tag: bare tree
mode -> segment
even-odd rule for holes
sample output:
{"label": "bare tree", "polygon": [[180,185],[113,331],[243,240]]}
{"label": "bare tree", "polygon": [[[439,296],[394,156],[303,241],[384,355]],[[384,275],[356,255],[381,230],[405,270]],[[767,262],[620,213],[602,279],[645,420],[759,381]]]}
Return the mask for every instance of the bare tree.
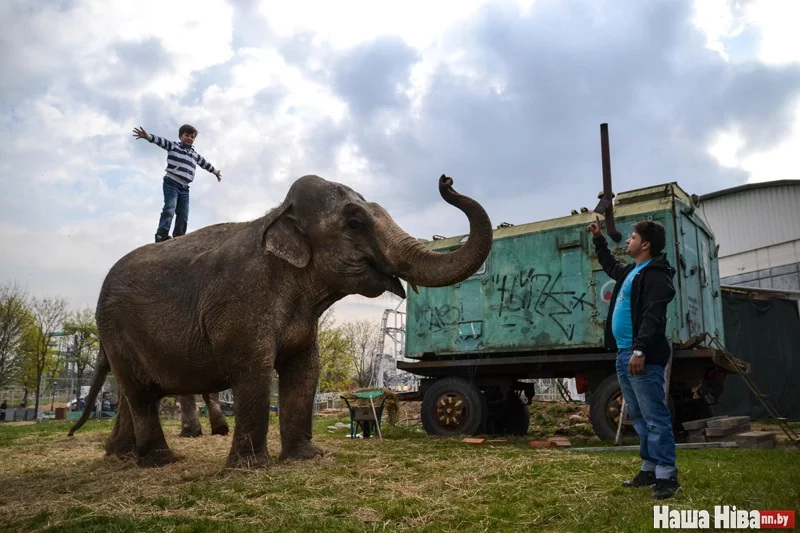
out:
{"label": "bare tree", "polygon": [[0,389],[6,388],[10,383],[16,379],[21,364],[19,350],[26,322],[31,321],[31,315],[28,306],[28,294],[16,284],[6,283],[0,286]]}
{"label": "bare tree", "polygon": [[[99,340],[94,313],[91,309],[87,308],[72,314],[64,325],[64,333],[70,337],[66,352],[67,362],[75,364],[75,376],[80,384],[93,368],[99,348]],[[80,386],[75,388],[76,400],[80,402]]]}
{"label": "bare tree", "polygon": [[321,330],[333,329],[335,326],[335,321],[334,308],[330,306],[322,315],[318,321],[318,329]]}
{"label": "bare tree", "polygon": [[30,353],[35,372],[36,386],[35,412],[37,421],[41,387],[41,378],[48,366],[52,364],[53,354],[53,340],[60,331],[67,316],[68,310],[67,302],[63,299],[49,297],[42,299],[34,298],[31,307],[31,313],[33,317],[33,328],[30,335],[31,340]]}
{"label": "bare tree", "polygon": [[379,360],[377,352],[380,338],[380,326],[371,322],[362,320],[343,324],[341,330],[343,335],[350,345],[352,352],[353,368],[355,372],[355,381],[359,387],[369,387]]}

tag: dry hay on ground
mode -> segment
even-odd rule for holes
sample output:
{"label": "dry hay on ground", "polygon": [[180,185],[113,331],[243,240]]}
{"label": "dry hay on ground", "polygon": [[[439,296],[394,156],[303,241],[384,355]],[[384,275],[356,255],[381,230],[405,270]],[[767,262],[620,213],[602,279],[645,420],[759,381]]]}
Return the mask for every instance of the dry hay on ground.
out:
{"label": "dry hay on ground", "polygon": [[[87,530],[86,521],[95,519],[95,529],[187,531],[252,530],[290,531],[415,530],[449,531],[488,530],[585,531],[589,519],[591,531],[611,531],[622,510],[627,520],[636,520],[636,508],[653,509],[647,493],[622,490],[619,484],[639,467],[636,453],[578,454],[556,449],[532,449],[526,444],[531,437],[510,438],[507,446],[468,446],[455,439],[427,439],[418,428],[386,425],[383,440],[346,439],[347,431],[327,433],[330,417],[316,421],[314,441],[327,455],[303,462],[280,463],[259,471],[231,471],[224,468],[232,436],[210,436],[206,419],[202,420],[205,436],[195,439],[178,439],[179,425],[174,419],[163,424],[168,442],[182,461],[157,469],[137,468],[133,463],[104,456],[104,444],[111,431],[111,423],[92,421],[72,438],[65,436],[69,426],[56,433],[31,429],[3,448],[0,469],[0,524],[13,524],[15,530],[34,531],[54,526],[72,526],[75,531]],[[683,502],[702,508],[712,502],[737,500],[755,506],[785,509],[796,485],[791,466],[797,458],[773,449],[760,453],[729,451],[696,451],[680,455],[687,481]],[[585,409],[580,405],[538,404],[531,411],[556,426]],[[280,433],[272,424],[267,437],[272,458],[280,454]],[[652,521],[651,515],[642,517],[627,530],[645,530]],[[399,408],[418,411],[419,403],[408,402]],[[737,468],[719,469],[721,457]],[[774,472],[767,480],[762,472]]]}
{"label": "dry hay on ground", "polygon": [[[17,523],[42,513],[61,518],[77,508],[97,516],[137,518],[165,518],[231,520],[254,525],[274,521],[274,505],[291,514],[303,514],[315,509],[327,512],[339,508],[344,500],[350,500],[344,514],[365,522],[377,519],[387,511],[372,509],[370,502],[377,494],[383,508],[400,499],[425,508],[456,511],[450,500],[470,497],[464,488],[479,482],[490,488],[507,474],[530,466],[528,461],[511,464],[501,451],[485,453],[429,454],[425,449],[432,444],[428,439],[352,440],[344,438],[345,432],[315,435],[314,441],[326,451],[325,457],[299,462],[277,463],[268,469],[249,471],[231,471],[224,468],[231,442],[231,436],[212,436],[206,427],[204,437],[192,439],[178,438],[179,424],[169,420],[164,428],[169,445],[181,458],[180,462],[156,469],[136,467],[131,461],[105,456],[104,445],[112,426],[78,433],[70,439],[65,433],[23,436],[14,446],[5,449],[3,467],[0,473],[0,523]],[[269,454],[276,459],[281,449],[279,430],[270,427],[268,438]],[[424,526],[430,517],[422,514],[397,519],[410,528]],[[537,461],[564,460],[554,452],[537,454]],[[498,474],[492,479],[483,479],[491,472]]]}

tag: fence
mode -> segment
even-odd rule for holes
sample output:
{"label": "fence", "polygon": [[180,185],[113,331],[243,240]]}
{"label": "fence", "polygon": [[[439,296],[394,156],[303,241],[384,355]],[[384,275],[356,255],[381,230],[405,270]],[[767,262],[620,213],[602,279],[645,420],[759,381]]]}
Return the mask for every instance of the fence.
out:
{"label": "fence", "polygon": [[559,401],[577,401],[582,402],[586,400],[584,394],[578,394],[574,378],[559,378],[553,379],[548,378],[544,379],[540,379],[520,380],[524,382],[534,383],[535,389],[534,401],[548,401],[552,402]]}
{"label": "fence", "polygon": [[[68,410],[76,410],[79,405],[78,395],[81,399],[87,394],[91,384],[92,376],[82,378],[69,377],[55,378],[43,377],[39,395],[40,417],[51,412],[56,408],[62,407]],[[20,408],[24,398],[26,408],[34,409],[36,402],[36,389],[28,389],[26,396],[24,388],[18,386],[0,390],[0,403],[5,402],[8,408]],[[103,392],[105,396],[99,394],[98,399],[102,400],[116,394],[116,383],[113,376],[109,376],[104,384]]]}

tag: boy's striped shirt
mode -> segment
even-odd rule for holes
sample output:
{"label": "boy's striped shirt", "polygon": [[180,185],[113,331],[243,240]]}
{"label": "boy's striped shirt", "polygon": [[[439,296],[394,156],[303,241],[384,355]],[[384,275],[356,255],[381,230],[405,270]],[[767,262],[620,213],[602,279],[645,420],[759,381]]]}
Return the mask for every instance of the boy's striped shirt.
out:
{"label": "boy's striped shirt", "polygon": [[148,141],[157,145],[164,149],[168,152],[167,159],[166,176],[187,187],[194,180],[195,170],[197,165],[211,173],[215,173],[215,168],[190,146],[180,142],[167,140],[149,133]]}

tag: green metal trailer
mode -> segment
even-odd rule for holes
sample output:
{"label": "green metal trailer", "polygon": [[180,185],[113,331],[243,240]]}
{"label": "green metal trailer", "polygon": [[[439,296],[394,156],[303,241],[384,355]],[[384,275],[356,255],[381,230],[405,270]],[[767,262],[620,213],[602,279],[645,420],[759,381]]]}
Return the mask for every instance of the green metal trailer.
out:
{"label": "green metal trailer", "polygon": [[[595,218],[595,213],[583,207],[570,216],[521,225],[502,224],[495,230],[492,250],[486,261],[472,277],[452,286],[436,288],[419,287],[419,293],[408,293],[405,356],[414,362],[397,362],[397,368],[422,377],[416,399],[422,399],[422,423],[429,434],[445,435],[486,433],[525,434],[529,423],[528,406],[534,395],[533,378],[576,378],[578,392],[587,394],[594,431],[605,440],[612,440],[616,431],[621,397],[614,366],[616,354],[604,348],[603,331],[614,282],[604,273],[597,260],[587,227]],[[647,219],[660,221],[667,229],[666,257],[677,270],[674,280],[677,295],[668,308],[667,335],[673,346],[669,396],[675,423],[711,415],[709,406],[719,397],[726,374],[735,371],[720,352],[703,343],[704,338],[724,339],[717,247],[713,233],[696,212],[694,199],[674,182],[620,193],[611,207],[610,178],[597,211],[605,214],[609,229],[609,246],[614,254],[625,259],[625,241],[636,221]],[[433,251],[450,253],[465,243],[466,235],[425,241]]]}

